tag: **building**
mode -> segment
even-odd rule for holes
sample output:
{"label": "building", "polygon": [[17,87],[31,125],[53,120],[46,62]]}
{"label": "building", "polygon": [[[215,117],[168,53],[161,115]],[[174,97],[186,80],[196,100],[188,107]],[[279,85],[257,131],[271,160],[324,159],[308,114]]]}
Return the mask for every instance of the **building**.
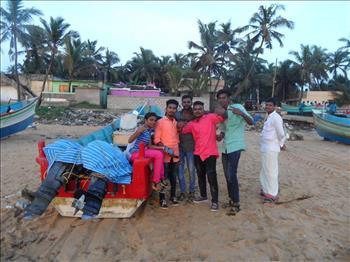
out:
{"label": "building", "polygon": [[305,104],[311,104],[311,102],[314,104],[324,104],[327,102],[334,100],[340,95],[342,94],[342,92],[336,91],[307,91],[309,92],[305,92],[302,99],[302,102],[305,102]]}

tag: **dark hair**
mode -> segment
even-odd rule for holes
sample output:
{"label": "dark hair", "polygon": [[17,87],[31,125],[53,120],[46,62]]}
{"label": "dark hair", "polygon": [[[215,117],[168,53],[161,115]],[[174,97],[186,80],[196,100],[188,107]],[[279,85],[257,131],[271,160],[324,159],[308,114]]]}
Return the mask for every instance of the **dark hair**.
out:
{"label": "dark hair", "polygon": [[186,99],[190,99],[192,101],[193,100],[192,96],[188,95],[183,95],[182,98],[182,100]]}
{"label": "dark hair", "polygon": [[177,100],[173,99],[169,99],[171,100],[167,100],[166,103],[166,107],[167,107],[171,104],[176,105],[177,108],[179,104]]}
{"label": "dark hair", "polygon": [[203,106],[204,108],[204,103],[200,101],[196,101],[193,103],[193,107],[197,105]]}
{"label": "dark hair", "polygon": [[158,117],[156,113],[152,112],[149,112],[145,114],[144,119],[146,119],[146,120],[151,117],[156,117],[154,118],[158,119]]}
{"label": "dark hair", "polygon": [[231,95],[231,94],[230,90],[226,89],[222,89],[218,91],[216,97],[217,98],[222,94],[226,94],[229,98]]}
{"label": "dark hair", "polygon": [[265,100],[265,103],[272,103],[275,107],[277,104],[277,102],[275,98],[269,98]]}

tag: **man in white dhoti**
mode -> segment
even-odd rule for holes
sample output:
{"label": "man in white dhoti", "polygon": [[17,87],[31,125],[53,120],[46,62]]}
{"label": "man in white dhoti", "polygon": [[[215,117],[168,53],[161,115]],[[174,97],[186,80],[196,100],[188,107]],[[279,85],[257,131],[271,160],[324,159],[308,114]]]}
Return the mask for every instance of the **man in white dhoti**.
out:
{"label": "man in white dhoti", "polygon": [[265,109],[268,114],[267,118],[264,125],[261,135],[261,144],[262,166],[260,174],[261,190],[261,194],[264,200],[264,203],[272,203],[276,200],[279,191],[278,182],[278,157],[280,150],[285,150],[286,148],[285,144],[286,138],[285,133],[283,127],[283,121],[281,117],[275,110],[276,103],[274,99],[272,98],[266,100]]}

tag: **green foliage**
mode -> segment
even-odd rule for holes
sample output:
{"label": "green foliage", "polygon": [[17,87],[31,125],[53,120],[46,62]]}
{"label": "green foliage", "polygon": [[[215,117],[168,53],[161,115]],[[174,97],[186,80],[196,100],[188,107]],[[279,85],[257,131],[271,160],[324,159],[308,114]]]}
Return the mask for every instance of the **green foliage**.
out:
{"label": "green foliage", "polygon": [[77,108],[92,109],[101,109],[101,106],[89,103],[90,102],[83,101],[85,102],[76,103],[70,106],[72,108]]}
{"label": "green foliage", "polygon": [[40,117],[42,119],[51,120],[62,117],[63,116],[68,112],[68,108],[64,107],[46,107],[43,106],[36,108],[36,115]]}

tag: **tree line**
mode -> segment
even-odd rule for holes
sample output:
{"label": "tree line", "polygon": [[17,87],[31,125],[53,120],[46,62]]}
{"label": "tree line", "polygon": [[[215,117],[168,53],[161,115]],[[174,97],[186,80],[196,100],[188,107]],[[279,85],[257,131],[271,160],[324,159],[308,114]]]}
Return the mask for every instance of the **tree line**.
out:
{"label": "tree line", "polygon": [[[346,38],[339,39],[339,47],[334,53],[316,45],[301,45],[298,51],[290,51],[291,59],[269,63],[261,57],[265,49],[273,49],[276,43],[282,48],[284,35],[277,30],[283,28],[294,29],[294,22],[279,15],[284,9],[284,5],[272,4],[268,7],[261,5],[251,18],[248,25],[233,27],[232,22],[221,23],[216,21],[206,24],[198,20],[200,42],[188,41],[189,52],[187,54],[175,53],[173,55],[157,57],[152,50],[141,47],[123,66],[119,64],[120,60],[117,53],[106,47],[99,46],[97,40],[82,40],[78,32],[70,28],[70,24],[61,17],[51,18],[47,21],[40,17],[40,25],[30,25],[35,16],[42,16],[42,12],[34,8],[24,8],[22,0],[7,1],[5,8],[1,7],[1,43],[10,40],[9,56],[14,63],[8,70],[18,80],[18,74],[45,74],[43,90],[49,74],[70,80],[77,79],[87,79],[96,80],[102,77],[108,82],[124,82],[134,84],[153,82],[164,91],[177,95],[181,87],[187,87],[193,95],[200,95],[211,87],[214,80],[225,80],[225,87],[230,89],[238,100],[251,99],[259,100],[274,96],[283,101],[292,98],[302,98],[304,90],[335,90],[342,91],[344,95],[339,98],[339,103],[350,103],[350,84],[348,76],[350,65],[350,40]],[[17,57],[24,53],[24,61],[20,64]],[[18,86],[18,98],[21,98],[20,86]],[[215,92],[219,82],[216,81]]]}

